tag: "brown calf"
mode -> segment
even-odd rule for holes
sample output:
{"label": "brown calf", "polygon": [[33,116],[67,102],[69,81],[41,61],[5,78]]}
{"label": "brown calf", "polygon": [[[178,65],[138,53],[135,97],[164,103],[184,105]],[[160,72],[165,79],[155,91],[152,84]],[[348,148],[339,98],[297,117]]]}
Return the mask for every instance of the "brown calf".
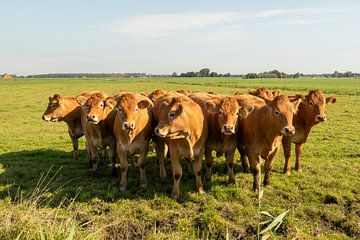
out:
{"label": "brown calf", "polygon": [[292,123],[293,121],[293,114],[297,109],[301,99],[291,103],[286,96],[278,96],[273,101],[269,101],[266,105],[255,106],[254,110],[242,121],[242,134],[239,134],[239,140],[245,147],[247,155],[249,159],[251,170],[254,176],[253,187],[254,190],[259,190],[259,184],[260,156],[265,160],[265,170],[264,185],[270,184],[270,173],[272,166],[273,160],[278,150],[283,135],[292,135],[295,133],[295,129]]}
{"label": "brown calf", "polygon": [[233,168],[234,155],[237,144],[236,134],[238,130],[238,118],[246,117],[247,113],[252,110],[253,106],[243,106],[243,101],[237,99],[233,96],[211,96],[207,94],[196,93],[189,96],[191,98],[202,107],[206,117],[209,129],[209,134],[206,143],[205,151],[206,167],[206,179],[211,182],[211,171],[213,160],[212,151],[216,151],[218,153],[225,153],[227,169],[229,176],[229,183],[235,183],[235,178]]}
{"label": "brown calf", "polygon": [[108,158],[112,161],[113,169],[112,169],[115,174],[115,139],[113,135],[113,129],[112,129],[115,116],[115,111],[113,111],[116,102],[113,97],[108,97],[104,94],[100,93],[96,93],[91,96],[82,107],[81,121],[86,139],[87,143],[87,148],[90,154],[90,160],[92,164],[94,172],[96,172],[99,158],[97,149],[105,150],[108,146]]}
{"label": "brown calf", "polygon": [[116,114],[114,122],[113,131],[116,141],[116,146],[120,162],[121,171],[120,184],[120,190],[122,191],[126,190],[127,184],[127,173],[128,167],[127,154],[141,153],[137,163],[140,170],[140,187],[145,188],[147,184],[145,171],[146,157],[147,156],[149,143],[153,132],[152,129],[152,116],[151,109],[153,105],[152,101],[143,95],[130,93],[125,93],[117,96]]}
{"label": "brown calf", "polygon": [[[282,139],[282,141],[284,152],[285,162],[283,172],[289,174],[291,173],[290,161],[291,155],[291,143],[295,143],[296,149],[295,147],[296,157],[295,170],[301,171],[300,155],[301,155],[303,144],[307,141],[311,128],[315,125],[326,120],[325,110],[325,106],[330,103],[336,103],[336,97],[329,97],[325,98],[321,90],[312,90],[305,96],[305,100],[300,103],[298,110],[294,116],[293,120],[293,124],[296,130],[295,134],[292,136],[287,136]],[[290,98],[297,98],[292,96]]]}
{"label": "brown calf", "polygon": [[155,130],[156,135],[166,141],[169,147],[174,181],[173,186],[172,195],[174,198],[178,198],[180,194],[179,184],[182,173],[182,169],[179,161],[182,156],[191,161],[193,160],[193,168],[196,178],[197,187],[200,194],[204,193],[201,177],[201,171],[202,159],[205,149],[205,143],[208,135],[208,131],[206,119],[202,111],[201,107],[189,98],[183,95],[182,96],[172,93],[168,93],[157,99],[154,104],[154,112],[158,113],[159,121]]}
{"label": "brown calf", "polygon": [[78,139],[84,135],[84,132],[81,123],[81,106],[94,92],[85,92],[75,97],[65,97],[59,94],[55,94],[49,97],[49,102],[47,108],[42,116],[42,120],[49,122],[59,122],[63,121],[67,124],[68,130],[69,135],[72,141],[73,147],[73,159],[78,161]]}

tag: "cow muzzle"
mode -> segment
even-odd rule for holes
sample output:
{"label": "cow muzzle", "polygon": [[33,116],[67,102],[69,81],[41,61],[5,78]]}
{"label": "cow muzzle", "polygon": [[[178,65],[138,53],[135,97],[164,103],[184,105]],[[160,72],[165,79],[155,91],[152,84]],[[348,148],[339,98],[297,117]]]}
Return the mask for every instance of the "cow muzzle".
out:
{"label": "cow muzzle", "polygon": [[93,114],[88,114],[87,116],[87,120],[88,122],[97,123],[99,120],[97,116]]}
{"label": "cow muzzle", "polygon": [[327,119],[325,115],[317,115],[315,118],[315,122],[317,122],[317,123],[326,121],[326,119]]}
{"label": "cow muzzle", "polygon": [[226,124],[224,124],[222,128],[222,133],[226,135],[231,135],[235,134],[235,129],[234,125]]}
{"label": "cow muzzle", "polygon": [[47,116],[48,115],[43,115],[42,118],[43,120],[48,122],[51,121],[51,117]]}
{"label": "cow muzzle", "polygon": [[292,125],[291,127],[287,126],[285,127],[281,130],[281,134],[287,136],[291,136],[295,134],[295,129]]}
{"label": "cow muzzle", "polygon": [[135,130],[136,128],[136,124],[133,122],[124,122],[122,126],[122,129],[125,131],[130,131],[128,132]]}
{"label": "cow muzzle", "polygon": [[164,130],[163,132],[161,128],[157,127],[155,129],[155,134],[160,137],[163,138],[165,138],[167,134],[166,132],[165,134]]}

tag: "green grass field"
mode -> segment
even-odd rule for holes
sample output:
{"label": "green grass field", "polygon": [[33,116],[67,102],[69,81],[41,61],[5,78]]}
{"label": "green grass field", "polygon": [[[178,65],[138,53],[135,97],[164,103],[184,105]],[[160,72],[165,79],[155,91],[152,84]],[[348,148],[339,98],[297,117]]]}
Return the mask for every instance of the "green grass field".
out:
{"label": "green grass field", "polygon": [[[284,79],[248,80],[232,78],[143,78],[139,79],[24,79],[0,80],[0,239],[76,239],[226,239],[256,239],[257,224],[267,218],[259,216],[257,195],[252,191],[252,176],[241,172],[238,153],[235,169],[237,186],[228,186],[224,158],[216,159],[212,184],[205,183],[206,196],[196,194],[195,177],[186,172],[187,164],[183,163],[184,174],[181,180],[182,196],[178,202],[171,198],[172,179],[170,173],[165,181],[160,181],[158,165],[153,153],[149,154],[147,165],[148,188],[144,191],[139,189],[138,172],[132,159],[129,174],[128,192],[118,192],[118,179],[110,177],[111,166],[99,166],[99,177],[93,178],[86,158],[84,138],[80,141],[80,161],[72,160],[72,147],[65,123],[46,123],[40,118],[46,107],[50,95],[60,93],[66,96],[74,96],[83,91],[102,90],[110,95],[122,90],[148,93],[158,88],[167,89],[190,89],[194,91],[213,91],[230,95],[237,91],[246,91],[250,88],[265,86],[272,88],[280,88],[284,94],[304,93],[313,88],[323,89],[326,96],[336,96],[337,102],[327,108],[328,121],[314,127],[308,141],[303,148],[303,173],[293,172],[291,176],[282,175],[283,159],[282,151],[277,155],[272,173],[272,185],[265,188],[261,209],[276,215],[286,210],[290,211],[272,239],[341,239],[360,238],[360,79]],[[170,161],[165,167],[170,172]]]}

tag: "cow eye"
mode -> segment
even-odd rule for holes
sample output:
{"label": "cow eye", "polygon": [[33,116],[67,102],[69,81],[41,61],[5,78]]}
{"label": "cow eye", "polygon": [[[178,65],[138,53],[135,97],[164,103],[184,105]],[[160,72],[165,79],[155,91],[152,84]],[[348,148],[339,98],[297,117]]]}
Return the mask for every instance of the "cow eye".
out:
{"label": "cow eye", "polygon": [[281,113],[277,110],[275,110],[275,114],[278,115]]}
{"label": "cow eye", "polygon": [[219,112],[219,115],[223,115],[223,111],[221,109]]}
{"label": "cow eye", "polygon": [[135,109],[135,112],[138,112],[139,110],[139,108],[137,106]]}
{"label": "cow eye", "polygon": [[120,107],[118,108],[117,109],[121,114],[122,110]]}
{"label": "cow eye", "polygon": [[168,116],[170,117],[168,118],[174,118],[176,114],[173,110],[171,113],[170,111]]}
{"label": "cow eye", "polygon": [[313,102],[308,102],[310,103],[308,104],[312,106],[313,104]]}

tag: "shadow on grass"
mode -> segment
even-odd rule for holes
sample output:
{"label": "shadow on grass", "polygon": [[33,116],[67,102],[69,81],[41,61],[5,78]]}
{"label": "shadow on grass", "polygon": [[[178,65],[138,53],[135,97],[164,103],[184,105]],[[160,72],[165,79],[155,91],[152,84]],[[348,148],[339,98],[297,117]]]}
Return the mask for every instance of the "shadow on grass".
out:
{"label": "shadow on grass", "polygon": [[[44,149],[39,150],[12,152],[0,155],[0,163],[4,171],[0,175],[0,186],[7,186],[0,189],[0,199],[10,196],[14,200],[21,191],[23,197],[29,196],[34,190],[41,179],[47,174],[47,178],[44,180],[43,187],[49,182],[52,177],[51,183],[51,187],[48,192],[50,194],[55,193],[52,200],[52,204],[57,205],[63,198],[75,198],[79,202],[88,202],[95,198],[100,199],[104,201],[111,202],[121,198],[128,199],[150,199],[162,195],[170,198],[171,194],[173,180],[172,179],[170,161],[165,162],[168,178],[162,181],[159,176],[159,169],[157,161],[153,153],[149,153],[147,161],[146,170],[148,185],[147,189],[143,190],[139,188],[139,171],[135,164],[135,159],[129,159],[128,184],[128,189],[124,192],[118,191],[119,183],[119,177],[111,177],[111,164],[100,166],[95,178],[86,158],[86,153],[83,149],[79,151],[79,161],[72,160],[72,153],[60,151]],[[181,179],[181,202],[189,200],[191,193],[196,192],[195,177],[187,171],[188,167],[186,161],[181,161],[183,169],[183,175]],[[220,159],[214,162],[213,172],[219,175],[224,175],[226,178],[225,182],[208,183],[203,179],[205,190],[210,189],[214,184],[227,185],[227,180],[224,160]],[[235,173],[241,172],[241,167],[235,164]],[[119,176],[119,167],[116,168]]]}

